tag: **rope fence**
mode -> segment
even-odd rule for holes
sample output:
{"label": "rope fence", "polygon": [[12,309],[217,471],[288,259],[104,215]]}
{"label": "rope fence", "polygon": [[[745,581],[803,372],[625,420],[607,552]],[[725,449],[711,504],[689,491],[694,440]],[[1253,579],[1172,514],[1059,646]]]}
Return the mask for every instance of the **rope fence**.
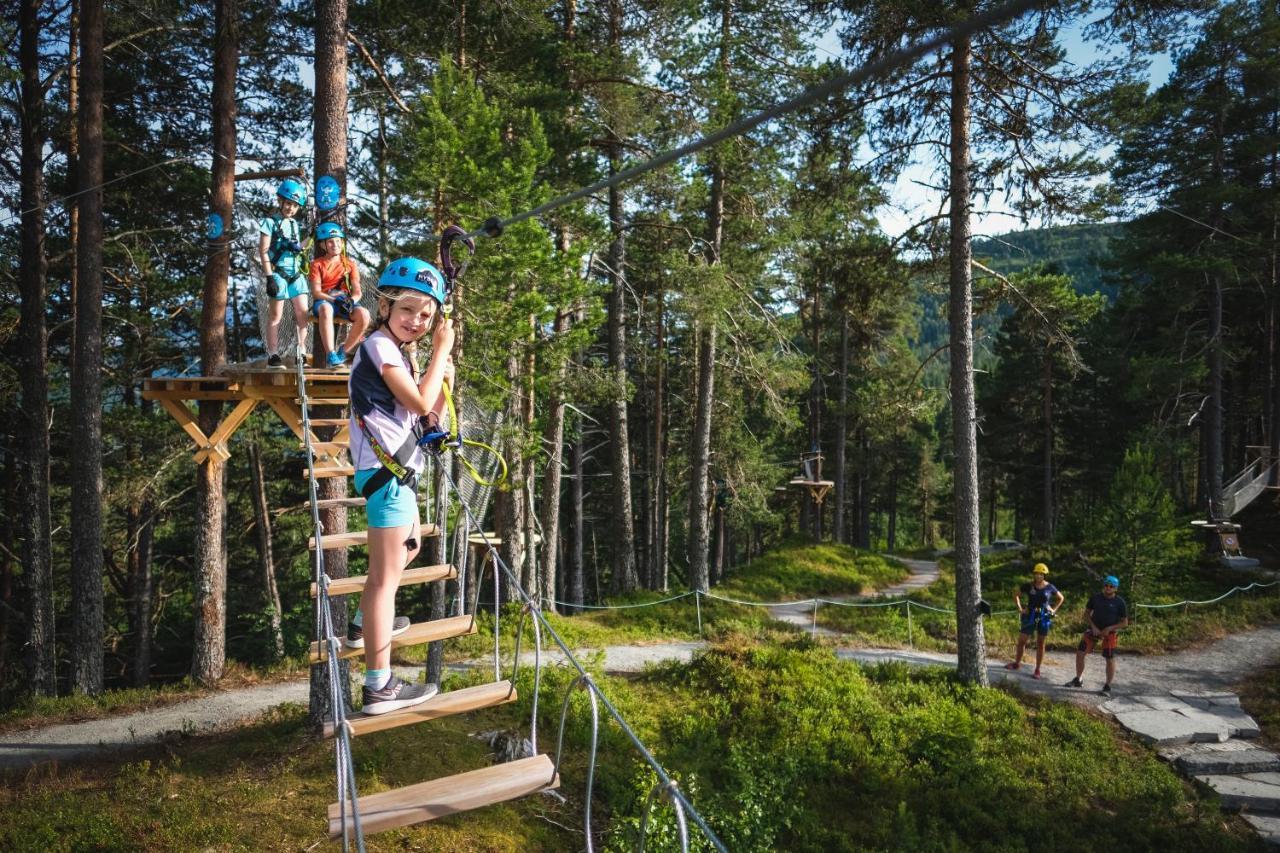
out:
{"label": "rope fence", "polygon": [[[693,590],[653,601],[614,605],[594,605],[578,604],[545,597],[539,598],[545,608],[548,603],[561,608],[597,611],[629,610],[666,604],[694,597],[698,607],[698,634],[702,633],[701,602],[703,598],[741,606],[792,609],[803,612],[812,607],[811,635],[817,636],[817,610],[823,605],[857,609],[884,609],[902,607],[908,623],[909,639],[913,642],[913,627],[911,623],[911,612],[913,608],[932,613],[954,616],[956,610],[923,603],[909,598],[857,601],[829,599],[819,597],[781,601],[751,601],[699,590]],[[1204,600],[1185,599],[1178,602],[1153,604],[1136,602],[1132,607],[1153,610],[1158,610],[1217,604],[1239,593],[1280,586],[1280,580],[1268,583],[1254,582],[1244,586],[1236,586],[1216,597]],[[1010,609],[991,612],[990,617],[1017,615],[1021,611]]]}

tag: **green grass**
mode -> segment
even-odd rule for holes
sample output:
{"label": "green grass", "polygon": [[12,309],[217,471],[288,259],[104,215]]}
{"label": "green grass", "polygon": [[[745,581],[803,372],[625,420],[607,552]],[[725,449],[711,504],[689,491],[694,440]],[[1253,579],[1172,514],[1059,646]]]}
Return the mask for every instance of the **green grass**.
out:
{"label": "green grass", "polygon": [[1258,723],[1262,731],[1261,742],[1273,750],[1280,749],[1280,665],[1272,665],[1258,670],[1237,687],[1242,706]]}
{"label": "green grass", "polygon": [[[1184,783],[1147,750],[1125,741],[1113,727],[1074,707],[1000,690],[963,687],[942,670],[910,671],[902,667],[860,668],[800,638],[784,644],[723,643],[688,665],[656,668],[633,680],[597,677],[602,687],[732,851],[1107,849],[1249,850],[1260,846],[1250,832]],[[38,770],[0,788],[0,849],[190,850],[195,849],[338,849],[325,839],[324,810],[334,796],[332,745],[311,740],[301,708],[291,706],[237,732],[132,754],[126,762]],[[580,849],[590,723],[588,697],[578,689],[569,704],[561,788],[567,803],[537,796],[371,837],[369,850],[515,851]],[[527,730],[532,695],[531,673],[524,671],[515,705],[357,738],[354,749],[359,791],[366,794],[487,765],[486,748],[467,734],[492,728]],[[592,817],[599,850],[634,850],[642,805],[654,779],[624,734],[607,720],[600,728]],[[543,677],[539,750],[554,753],[561,704],[573,673],[550,667]],[[648,849],[673,849],[675,828],[670,809],[655,809]]]}

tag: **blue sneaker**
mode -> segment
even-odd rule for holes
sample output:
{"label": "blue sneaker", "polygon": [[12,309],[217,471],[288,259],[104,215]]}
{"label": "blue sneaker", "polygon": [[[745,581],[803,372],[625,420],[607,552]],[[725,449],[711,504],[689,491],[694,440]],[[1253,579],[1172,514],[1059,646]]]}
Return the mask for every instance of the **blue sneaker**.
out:
{"label": "blue sneaker", "polygon": [[331,369],[339,369],[345,366],[345,360],[341,352],[335,351],[330,351],[327,356],[327,366]]}

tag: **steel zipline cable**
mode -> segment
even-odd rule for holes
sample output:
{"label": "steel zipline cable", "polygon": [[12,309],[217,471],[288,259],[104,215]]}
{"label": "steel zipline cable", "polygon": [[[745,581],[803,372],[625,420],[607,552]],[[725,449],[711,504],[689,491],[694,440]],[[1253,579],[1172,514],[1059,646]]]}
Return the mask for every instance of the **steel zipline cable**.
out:
{"label": "steel zipline cable", "polygon": [[800,94],[733,123],[721,129],[587,186],[555,198],[536,207],[501,220],[495,217],[466,236],[497,236],[510,226],[544,214],[613,186],[626,183],[642,175],[727,140],[746,133],[767,122],[793,112],[843,90],[896,70],[958,39],[1013,20],[1033,7],[1046,5],[1043,0],[1015,0],[962,21],[932,37],[895,51],[845,74],[838,75],[811,87]]}

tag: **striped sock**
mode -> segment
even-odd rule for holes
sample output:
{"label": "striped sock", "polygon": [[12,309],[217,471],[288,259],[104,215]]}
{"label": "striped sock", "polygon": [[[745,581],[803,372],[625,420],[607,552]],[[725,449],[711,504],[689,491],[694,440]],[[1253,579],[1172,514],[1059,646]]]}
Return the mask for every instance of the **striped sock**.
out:
{"label": "striped sock", "polygon": [[378,690],[385,686],[391,677],[390,669],[371,669],[365,671],[364,682],[364,686],[373,690]]}
{"label": "striped sock", "polygon": [[362,611],[358,608],[357,608],[351,620],[351,624],[358,628],[362,628]]}

